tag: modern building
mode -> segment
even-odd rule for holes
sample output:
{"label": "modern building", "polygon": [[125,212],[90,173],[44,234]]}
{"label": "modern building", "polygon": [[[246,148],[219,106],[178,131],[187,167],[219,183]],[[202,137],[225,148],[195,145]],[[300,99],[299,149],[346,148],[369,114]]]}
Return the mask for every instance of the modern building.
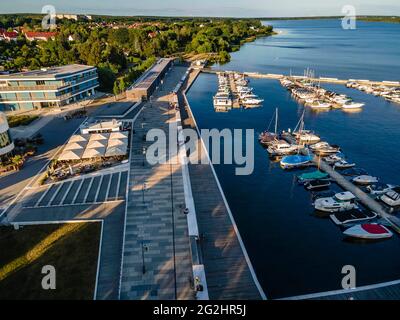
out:
{"label": "modern building", "polygon": [[135,82],[132,86],[127,89],[126,94],[127,98],[137,101],[142,100],[146,100],[150,97],[157,87],[161,82],[164,76],[169,70],[173,63],[174,59],[170,58],[161,58]]}
{"label": "modern building", "polygon": [[11,152],[14,148],[14,144],[11,138],[9,131],[9,126],[8,124],[6,115],[4,113],[0,112],[0,158],[3,157]]}
{"label": "modern building", "polygon": [[89,66],[73,64],[69,65],[38,70],[4,75],[0,75],[0,111],[23,111],[48,107],[58,107],[70,104],[92,95],[95,93],[95,88],[99,86],[98,79],[97,68]]}

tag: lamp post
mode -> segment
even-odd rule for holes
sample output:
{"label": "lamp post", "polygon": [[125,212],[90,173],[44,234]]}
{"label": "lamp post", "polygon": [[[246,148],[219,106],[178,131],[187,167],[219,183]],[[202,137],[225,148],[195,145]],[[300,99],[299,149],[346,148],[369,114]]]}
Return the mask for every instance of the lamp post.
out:
{"label": "lamp post", "polygon": [[144,205],[145,201],[145,192],[147,189],[146,183],[143,183],[142,188],[142,202]]}
{"label": "lamp post", "polygon": [[145,254],[144,256],[145,250],[147,253],[148,249],[148,248],[146,244],[145,245],[143,239],[141,242],[142,258],[142,273],[144,274],[146,273],[145,258]]}
{"label": "lamp post", "polygon": [[146,147],[143,147],[142,152],[143,156],[143,160],[142,164],[143,168],[145,165],[146,151],[147,151]]}

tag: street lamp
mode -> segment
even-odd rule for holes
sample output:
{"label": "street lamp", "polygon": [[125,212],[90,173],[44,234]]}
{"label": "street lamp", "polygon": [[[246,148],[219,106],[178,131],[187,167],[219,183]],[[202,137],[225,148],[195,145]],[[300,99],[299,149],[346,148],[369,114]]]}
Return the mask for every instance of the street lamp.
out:
{"label": "street lamp", "polygon": [[147,189],[146,183],[143,183],[142,188],[142,201],[144,205],[145,202],[145,192]]}
{"label": "street lamp", "polygon": [[142,152],[143,156],[143,160],[142,165],[144,168],[145,164],[146,152],[146,150],[147,152],[146,147],[143,147]]}
{"label": "street lamp", "polygon": [[144,252],[146,251],[147,253],[148,249],[148,248],[146,244],[145,245],[143,240],[141,241],[142,257],[142,273],[144,274],[146,273],[145,260]]}

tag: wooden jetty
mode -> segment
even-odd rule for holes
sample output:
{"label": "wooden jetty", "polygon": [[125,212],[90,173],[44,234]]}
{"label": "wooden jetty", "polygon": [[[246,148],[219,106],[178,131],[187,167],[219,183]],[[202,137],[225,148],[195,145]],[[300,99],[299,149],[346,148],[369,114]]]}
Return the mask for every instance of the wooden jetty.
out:
{"label": "wooden jetty", "polygon": [[390,87],[400,87],[400,82],[396,81],[374,81],[363,79],[342,79],[327,77],[322,77],[316,78],[298,75],[294,75],[274,74],[270,73],[266,74],[255,72],[247,72],[225,71],[217,70],[206,68],[201,71],[207,73],[216,73],[220,72],[229,73],[239,73],[243,74],[248,77],[252,78],[271,79],[279,80],[285,78],[292,78],[296,80],[306,80],[314,82],[328,83],[345,85],[350,82],[361,83],[359,84],[378,85],[382,85]]}
{"label": "wooden jetty", "polygon": [[329,174],[332,179],[345,190],[349,191],[355,195],[361,203],[372,211],[378,214],[382,218],[386,220],[393,228],[397,233],[400,233],[400,219],[388,213],[381,204],[367,194],[358,187],[348,180],[338,172],[336,171],[323,160],[318,160],[318,157],[315,157],[314,160],[315,164],[320,167],[321,170]]}
{"label": "wooden jetty", "polygon": [[[361,203],[372,211],[376,213],[390,224],[396,232],[400,234],[400,219],[388,213],[382,205],[354,184],[346,179],[346,178],[337,171],[336,171],[328,164],[317,156],[315,156],[313,160],[313,164],[323,171],[329,174],[330,178],[333,180],[346,191],[349,191],[355,195]],[[297,143],[294,137],[290,134],[286,134],[282,137],[290,143],[293,144]],[[300,151],[302,155],[308,155],[308,149],[305,148]]]}

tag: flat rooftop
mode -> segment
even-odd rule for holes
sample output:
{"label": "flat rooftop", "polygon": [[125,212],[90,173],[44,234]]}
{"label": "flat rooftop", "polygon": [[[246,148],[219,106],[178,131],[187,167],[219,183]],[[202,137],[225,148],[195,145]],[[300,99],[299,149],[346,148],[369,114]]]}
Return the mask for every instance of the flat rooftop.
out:
{"label": "flat rooftop", "polygon": [[67,65],[55,67],[43,68],[41,69],[4,75],[0,75],[0,80],[15,80],[13,79],[22,80],[28,80],[32,78],[49,79],[53,79],[65,77],[70,75],[84,71],[87,71],[94,68],[93,66],[82,65],[78,64],[70,64],[72,65]]}
{"label": "flat rooftop", "polygon": [[129,88],[129,90],[134,89],[148,89],[155,80],[159,75],[173,59],[165,58],[160,58],[152,68],[145,73],[142,77],[138,79],[134,85]]}

